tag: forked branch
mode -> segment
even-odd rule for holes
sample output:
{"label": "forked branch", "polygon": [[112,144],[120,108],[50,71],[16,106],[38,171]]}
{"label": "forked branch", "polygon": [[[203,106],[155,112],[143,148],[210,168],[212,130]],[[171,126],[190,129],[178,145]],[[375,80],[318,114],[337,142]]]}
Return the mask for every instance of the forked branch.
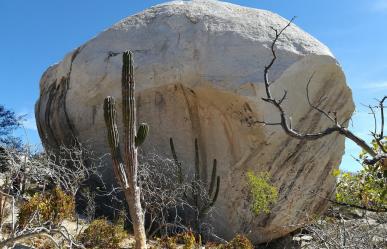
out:
{"label": "forked branch", "polygon": [[327,112],[320,107],[325,98],[320,98],[317,104],[313,104],[310,98],[309,88],[314,75],[314,72],[307,81],[306,94],[308,102],[311,108],[320,113],[331,121],[332,124],[328,127],[318,132],[312,133],[304,133],[292,128],[290,121],[291,120],[285,111],[283,105],[284,101],[287,97],[287,91],[285,91],[281,98],[278,99],[274,98],[271,92],[271,85],[275,82],[270,82],[269,77],[269,73],[277,58],[275,47],[278,40],[285,30],[290,27],[295,18],[292,18],[286,26],[279,30],[272,27],[275,35],[270,47],[272,55],[272,58],[268,65],[264,67],[264,83],[266,96],[261,99],[270,104],[276,108],[280,116],[280,122],[272,122],[258,121],[255,123],[260,123],[266,125],[280,125],[285,132],[292,137],[301,140],[317,140],[333,133],[338,133],[353,141],[370,155],[372,157],[363,160],[365,164],[373,165],[382,160],[387,160],[387,156],[386,151],[382,144],[382,140],[384,139],[384,102],[387,98],[387,95],[379,102],[379,106],[381,115],[381,126],[379,134],[374,134],[375,140],[378,144],[380,148],[379,151],[376,151],[362,139],[357,136],[346,127],[346,123],[348,123],[349,118],[340,123],[336,112]]}

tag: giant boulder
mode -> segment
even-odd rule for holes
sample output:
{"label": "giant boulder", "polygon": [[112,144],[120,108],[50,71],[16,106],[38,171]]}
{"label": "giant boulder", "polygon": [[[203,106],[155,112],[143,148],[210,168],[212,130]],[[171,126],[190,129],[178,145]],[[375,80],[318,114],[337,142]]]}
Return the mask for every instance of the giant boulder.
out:
{"label": "giant boulder", "polygon": [[[278,126],[263,126],[255,120],[278,121],[278,111],[260,99],[264,96],[263,79],[263,69],[271,59],[270,45],[274,36],[272,27],[280,29],[289,21],[269,11],[243,7],[218,1],[193,0],[168,2],[151,8],[122,20],[70,53],[59,63],[48,68],[41,78],[40,87],[40,97],[36,104],[36,119],[41,139],[46,146],[53,147],[71,143],[73,136],[82,142],[91,144],[94,150],[100,153],[108,152],[102,106],[104,98],[109,95],[115,96],[120,103],[121,52],[130,49],[135,53],[135,71],[138,120],[147,122],[151,129],[150,136],[143,147],[143,152],[154,151],[170,157],[169,138],[173,136],[180,159],[184,162],[186,172],[193,172],[193,141],[198,138],[204,178],[210,174],[212,159],[218,159],[218,173],[221,178],[220,192],[212,222],[218,235],[227,239],[238,233],[247,233],[254,242],[262,242],[280,237],[302,226],[314,215],[323,213],[336,183],[331,171],[339,166],[344,150],[344,137],[334,134],[317,141],[301,141],[288,137]],[[330,121],[311,108],[306,101],[306,82],[314,72],[310,90],[313,102],[325,97],[322,107],[326,110],[336,111],[340,120],[348,119],[354,109],[351,93],[340,65],[327,47],[295,25],[291,25],[279,40],[276,48],[278,58],[269,75],[274,82],[273,94],[278,97],[287,89],[289,97],[283,102],[292,119],[293,126],[299,130],[311,132],[330,126]],[[250,210],[246,174],[248,170],[269,172],[273,183],[279,190],[279,197],[270,214],[254,215]],[[113,180],[112,171],[108,166],[104,172],[105,179]]]}

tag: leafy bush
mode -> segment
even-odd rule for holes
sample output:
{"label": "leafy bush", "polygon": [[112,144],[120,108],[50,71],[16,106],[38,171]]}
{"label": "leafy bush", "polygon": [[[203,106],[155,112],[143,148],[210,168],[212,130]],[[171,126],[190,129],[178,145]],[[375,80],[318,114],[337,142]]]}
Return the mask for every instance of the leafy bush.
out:
{"label": "leafy bush", "polygon": [[78,236],[78,240],[87,248],[94,249],[115,249],[119,248],[119,245],[127,235],[122,225],[117,225],[109,223],[106,219],[96,219]]}
{"label": "leafy bush", "polygon": [[356,173],[335,173],[339,178],[339,182],[336,189],[336,200],[341,203],[352,205],[360,206],[371,209],[376,210],[387,210],[387,197],[386,178],[383,177],[380,172],[375,170],[368,166],[363,168],[363,169]]}
{"label": "leafy bush", "polygon": [[255,174],[251,171],[247,171],[247,178],[251,196],[252,198],[251,209],[253,213],[257,215],[261,212],[268,213],[270,212],[270,206],[276,202],[278,198],[278,189],[270,184],[270,177],[268,172],[262,172]]}
{"label": "leafy bush", "polygon": [[30,221],[37,221],[34,218],[34,214],[40,223],[52,222],[55,225],[57,225],[67,218],[72,218],[75,211],[75,201],[73,196],[65,194],[60,188],[56,187],[50,192],[46,194],[37,193],[28,201],[21,206],[18,216],[18,223],[21,228],[27,226]]}
{"label": "leafy bush", "polygon": [[[336,201],[340,203],[364,208],[376,211],[387,211],[387,159],[383,159],[377,162],[373,165],[368,165],[364,162],[370,156],[364,149],[359,156],[359,161],[363,163],[363,168],[359,171],[355,173],[344,172],[340,172],[340,170],[334,170],[332,174],[339,179],[336,189]],[[375,139],[372,142],[372,148],[377,154],[387,150],[387,137],[383,137],[378,143]]]}
{"label": "leafy bush", "polygon": [[16,137],[12,136],[13,131],[20,127],[22,120],[23,122],[24,116],[18,116],[12,111],[6,108],[2,105],[0,103],[0,146],[4,146],[9,147],[16,148],[20,149],[22,146],[21,139]]}

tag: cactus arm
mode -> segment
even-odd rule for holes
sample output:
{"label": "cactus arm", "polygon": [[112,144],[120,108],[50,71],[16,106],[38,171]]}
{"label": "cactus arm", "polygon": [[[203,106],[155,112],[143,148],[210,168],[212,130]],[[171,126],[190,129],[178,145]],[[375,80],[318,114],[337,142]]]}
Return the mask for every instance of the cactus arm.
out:
{"label": "cactus arm", "polygon": [[[213,164],[211,177],[211,181],[209,185],[209,191],[205,193],[206,195],[206,201],[203,203],[201,203],[200,194],[198,191],[200,191],[200,186],[197,184],[203,184],[200,173],[200,163],[199,152],[198,141],[196,138],[194,142],[195,147],[194,156],[194,163],[195,169],[194,178],[191,183],[192,187],[191,199],[187,197],[186,193],[184,193],[184,197],[189,201],[193,201],[193,205],[197,208],[197,214],[196,227],[198,228],[200,222],[208,213],[215,204],[217,200],[220,188],[220,176],[217,176],[217,160],[215,159],[213,160]],[[170,146],[175,165],[177,165],[179,169],[179,181],[182,183],[183,180],[181,170],[181,164],[178,159],[175,149],[174,143],[172,138],[170,138]]]}
{"label": "cactus arm", "polygon": [[125,188],[129,188],[126,174],[123,166],[122,161],[119,144],[119,137],[116,120],[117,120],[116,116],[116,112],[115,101],[113,97],[108,96],[104,101],[104,113],[105,123],[107,128],[108,138],[109,147],[110,147],[113,164],[113,170],[115,175],[118,179],[121,186]]}
{"label": "cactus arm", "polygon": [[200,180],[200,173],[199,156],[198,141],[199,140],[195,139],[195,160],[194,158],[195,162],[195,180],[198,181]]}
{"label": "cactus arm", "polygon": [[179,164],[177,155],[175,149],[173,139],[171,136],[170,141],[170,145],[172,156],[176,165],[178,165]]}
{"label": "cactus arm", "polygon": [[211,196],[212,196],[215,185],[217,169],[217,161],[215,158],[213,161],[213,165],[210,184],[208,195]]}
{"label": "cactus arm", "polygon": [[200,209],[199,215],[199,219],[201,219],[205,217],[214,205],[218,197],[219,190],[220,186],[220,178],[221,177],[217,176],[216,181],[216,185],[214,197],[212,198],[211,202]]}
{"label": "cactus arm", "polygon": [[180,184],[184,183],[183,182],[183,175],[181,163],[179,161],[175,150],[174,143],[172,138],[170,138],[170,145],[172,156],[174,160],[175,165],[178,167],[178,176],[179,180],[178,178]]}
{"label": "cactus arm", "polygon": [[213,206],[215,203],[218,197],[220,186],[220,176],[217,176],[216,187],[214,196],[210,205]]}
{"label": "cactus arm", "polygon": [[200,197],[200,193],[198,193],[198,188],[197,184],[202,184],[198,181],[200,181],[200,170],[199,159],[199,155],[198,142],[196,137],[194,144],[195,142],[195,157],[194,161],[195,165],[194,184],[192,184],[194,202],[197,208],[200,208],[199,197]]}
{"label": "cactus arm", "polygon": [[135,137],[135,146],[136,148],[142,145],[144,142],[149,132],[149,126],[145,123],[141,123],[139,126],[137,133]]}

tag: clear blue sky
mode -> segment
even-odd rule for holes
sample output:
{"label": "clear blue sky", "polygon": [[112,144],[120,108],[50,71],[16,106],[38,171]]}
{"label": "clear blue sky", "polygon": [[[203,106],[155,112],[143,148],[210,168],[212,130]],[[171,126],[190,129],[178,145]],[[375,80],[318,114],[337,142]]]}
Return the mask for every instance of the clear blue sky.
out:
{"label": "clear blue sky", "polygon": [[[41,75],[48,66],[61,60],[66,53],[80,45],[121,19],[151,6],[165,1],[148,0],[142,1],[116,0],[112,1],[100,0],[67,0],[63,1],[43,0],[0,0],[0,103],[20,114],[28,114],[28,119],[25,124],[29,139],[32,143],[39,143],[33,114],[34,104],[39,94],[39,80]],[[362,108],[361,104],[373,103],[375,97],[379,97],[387,93],[387,0],[291,0],[231,0],[227,2],[273,11],[288,19],[293,16],[297,16],[296,24],[326,44],[333,52],[343,67],[346,74],[348,83],[352,89],[355,101],[358,109],[353,122],[355,132],[365,137],[373,125],[366,109]],[[355,170],[359,168],[355,161],[351,159],[351,155],[356,156],[359,151],[354,144],[348,142],[345,157],[341,167],[348,170]]]}

